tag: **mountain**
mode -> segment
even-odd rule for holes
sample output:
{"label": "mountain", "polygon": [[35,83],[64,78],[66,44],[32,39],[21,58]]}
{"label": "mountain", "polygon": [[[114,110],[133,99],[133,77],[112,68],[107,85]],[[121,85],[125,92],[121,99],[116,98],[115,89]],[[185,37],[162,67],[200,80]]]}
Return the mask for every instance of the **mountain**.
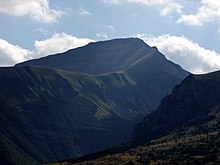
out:
{"label": "mountain", "polygon": [[216,72],[203,75],[189,75],[181,84],[176,86],[173,90],[171,94],[165,97],[161,102],[158,108],[150,114],[145,117],[142,122],[136,125],[133,132],[133,140],[137,143],[144,143],[150,140],[167,134],[184,124],[190,123],[194,123],[198,125],[213,121],[214,123],[219,122],[219,116],[218,116],[220,109],[220,90],[219,86],[220,78],[220,71]]}
{"label": "mountain", "polygon": [[[220,71],[215,72],[202,75],[190,75],[174,88],[171,94],[163,98],[158,108],[150,114],[145,117],[141,123],[137,124],[134,128],[131,144],[137,146],[127,151],[119,152],[115,148],[94,154],[89,155],[78,159],[65,161],[69,164],[220,164],[220,137],[219,139],[220,132],[220,90],[219,86],[220,82]],[[62,163],[53,163],[50,165],[58,165]]]}
{"label": "mountain", "polygon": [[[62,54],[54,55],[37,60],[34,60],[8,68],[0,68],[0,149],[1,161],[5,164],[30,164],[48,162],[80,156],[108,148],[114,145],[128,140],[133,126],[136,122],[141,120],[143,116],[155,109],[163,97],[171,92],[172,88],[188,75],[181,67],[169,61],[154,47],[150,47],[142,41],[138,39],[119,39],[89,44],[87,46],[68,51]],[[101,60],[95,60],[97,65],[92,72],[90,66],[94,61],[86,61],[87,55],[90,60],[103,56]],[[28,64],[37,61],[39,66]],[[57,68],[53,68],[52,63],[56,63]],[[70,60],[72,70],[68,69]],[[91,54],[84,54],[88,49]],[[62,66],[63,71],[58,67]],[[109,66],[106,65],[108,60]]]}
{"label": "mountain", "polygon": [[[157,48],[148,46],[143,40],[136,38],[126,38],[122,39],[115,39],[107,41],[101,41],[89,44],[85,46],[67,51],[63,53],[48,56],[38,59],[31,60],[26,62],[15,65],[15,67],[28,66],[28,65],[35,66],[42,66],[74,72],[81,72],[89,74],[103,74],[119,72],[124,72],[134,79],[135,79],[135,84],[139,87],[132,90],[127,96],[131,95],[133,91],[137,91],[141,93],[140,97],[133,100],[134,106],[129,105],[128,103],[124,102],[124,95],[118,94],[115,99],[120,99],[120,102],[130,110],[125,112],[131,115],[125,115],[129,118],[133,117],[136,121],[136,116],[139,119],[156,108],[160,101],[166,94],[170,93],[173,87],[189,74],[179,66],[166,59],[164,55],[159,52]],[[137,114],[132,114],[133,108],[139,106]],[[122,108],[118,107],[118,113],[120,113]],[[142,92],[143,88],[146,92]],[[145,102],[147,99],[147,105]]]}

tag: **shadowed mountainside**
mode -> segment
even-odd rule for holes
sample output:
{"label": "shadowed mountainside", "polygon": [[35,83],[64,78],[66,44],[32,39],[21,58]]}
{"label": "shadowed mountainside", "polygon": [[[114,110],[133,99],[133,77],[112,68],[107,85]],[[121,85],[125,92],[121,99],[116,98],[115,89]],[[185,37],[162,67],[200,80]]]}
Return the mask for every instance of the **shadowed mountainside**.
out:
{"label": "shadowed mountainside", "polygon": [[150,114],[145,117],[142,122],[136,125],[133,132],[133,139],[138,143],[146,142],[150,139],[159,137],[166,134],[184,124],[192,120],[211,120],[219,116],[214,115],[219,112],[220,101],[220,90],[219,86],[220,80],[220,72],[215,72],[204,75],[191,75],[186,78],[181,84],[176,86],[173,90],[171,94],[165,97],[161,102],[158,108]]}
{"label": "shadowed mountainside", "polygon": [[[37,60],[39,65],[47,66],[48,62],[56,63],[58,69],[61,64],[64,70],[39,66],[25,66],[29,62],[10,68],[0,68],[0,113],[1,133],[0,140],[2,160],[9,164],[32,164],[29,162],[47,162],[76,157],[108,148],[116,144],[129,140],[132,127],[136,122],[141,120],[143,116],[155,109],[162,97],[168,94],[176,84],[179,83],[189,74],[177,65],[167,60],[155,47],[151,48],[142,41],[138,39],[119,39],[110,41],[100,42],[89,44],[87,46],[68,51],[62,55],[56,55],[47,57]],[[103,61],[95,59],[99,63],[102,69],[94,67],[94,71],[90,71],[90,62],[86,62],[82,63],[89,54],[82,55],[84,51],[95,55],[97,54],[87,50],[88,47],[98,54],[103,55]],[[78,61],[72,61],[65,56],[81,59]],[[74,71],[67,71],[69,66],[69,61]],[[103,62],[112,63],[107,67]],[[82,51],[82,53],[74,54],[75,51]],[[48,60],[46,63],[43,62],[44,58]],[[109,59],[112,55],[114,60]],[[123,53],[119,53],[121,48]]]}
{"label": "shadowed mountainside", "polygon": [[158,108],[150,114],[145,117],[141,123],[137,124],[134,128],[132,145],[139,145],[139,147],[133,148],[127,151],[119,152],[113,149],[108,150],[73,160],[65,161],[61,163],[52,163],[52,165],[67,164],[148,164],[220,164],[220,140],[219,136],[220,132],[220,90],[219,86],[220,82],[220,71],[215,72],[203,75],[189,75],[181,84],[176,86],[173,90],[172,93],[164,98]]}

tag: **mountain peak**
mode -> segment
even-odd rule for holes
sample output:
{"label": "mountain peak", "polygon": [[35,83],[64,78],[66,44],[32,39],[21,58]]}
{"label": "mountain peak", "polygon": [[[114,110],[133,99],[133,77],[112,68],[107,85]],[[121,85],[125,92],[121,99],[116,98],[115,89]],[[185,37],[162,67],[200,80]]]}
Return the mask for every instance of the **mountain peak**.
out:
{"label": "mountain peak", "polygon": [[142,39],[135,37],[130,37],[128,38],[119,38],[108,40],[102,41],[92,42],[91,42],[87,45],[94,44],[107,43],[107,44],[111,43],[111,44],[115,43],[113,44],[130,43],[128,42],[135,44],[135,43],[138,44],[146,45],[148,46]]}
{"label": "mountain peak", "polygon": [[105,41],[92,42],[85,46],[70,50],[66,52],[41,58],[28,61],[18,64],[15,66],[35,65],[46,66],[64,70],[81,72],[97,74],[101,73],[112,72],[120,70],[128,67],[132,64],[146,56],[151,52],[152,55],[151,47],[147,45],[144,41],[138,38],[119,38],[121,39],[116,39]]}

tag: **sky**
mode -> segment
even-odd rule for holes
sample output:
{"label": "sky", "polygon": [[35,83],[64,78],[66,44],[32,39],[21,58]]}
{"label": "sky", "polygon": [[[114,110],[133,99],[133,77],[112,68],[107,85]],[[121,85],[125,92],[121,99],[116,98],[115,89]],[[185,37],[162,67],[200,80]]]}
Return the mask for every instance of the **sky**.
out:
{"label": "sky", "polygon": [[213,71],[220,70],[220,0],[0,0],[0,67],[11,66],[17,63],[36,58],[65,51],[74,48],[85,45],[90,42],[119,38],[136,37],[143,39],[149,46],[157,46],[159,50],[170,60],[178,64],[188,71],[196,74],[207,73]]}

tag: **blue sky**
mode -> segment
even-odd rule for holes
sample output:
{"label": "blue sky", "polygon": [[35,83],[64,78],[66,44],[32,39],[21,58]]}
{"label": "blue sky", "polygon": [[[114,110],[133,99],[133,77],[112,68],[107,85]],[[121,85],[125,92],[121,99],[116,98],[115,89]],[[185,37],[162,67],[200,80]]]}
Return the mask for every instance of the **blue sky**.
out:
{"label": "blue sky", "polygon": [[0,0],[0,66],[11,66],[19,62],[52,54],[87,44],[88,42],[125,37],[138,37],[142,39],[151,46],[157,46],[162,53],[169,59],[179,64],[184,68],[194,73],[205,73],[220,69],[220,0],[137,0],[49,0]]}

